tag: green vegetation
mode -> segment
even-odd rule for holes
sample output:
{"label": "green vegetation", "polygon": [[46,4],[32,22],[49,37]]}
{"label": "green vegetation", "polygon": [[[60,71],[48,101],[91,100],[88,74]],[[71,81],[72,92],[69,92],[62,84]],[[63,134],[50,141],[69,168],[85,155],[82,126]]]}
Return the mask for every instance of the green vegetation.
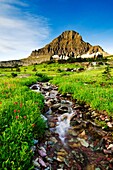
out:
{"label": "green vegetation", "polygon": [[33,138],[38,137],[38,138],[43,136],[45,129],[45,124],[42,118],[41,119],[41,114],[43,107],[44,98],[43,97],[40,93],[36,93],[30,90],[28,86],[37,82],[35,81],[39,80],[32,76],[32,77],[22,79],[18,78],[10,78],[5,77],[0,79],[0,112],[1,121],[0,122],[0,131],[1,137],[0,135],[1,147],[1,157],[0,161],[1,167],[0,169],[7,170],[11,169],[12,170],[16,169],[20,170],[27,169],[33,169],[32,163],[31,161],[32,155],[31,146],[33,146]]}
{"label": "green vegetation", "polygon": [[57,77],[51,82],[59,86],[59,91],[63,93],[63,94],[67,93],[71,93],[74,99],[85,102],[90,105],[93,109],[101,110],[105,110],[110,116],[113,112],[113,105],[112,101],[113,97],[113,80],[112,76],[111,78],[106,80],[106,75],[104,78],[103,75],[103,69],[99,69],[99,70],[86,71],[81,73],[77,73],[69,75],[66,75],[62,77]]}
{"label": "green vegetation", "polygon": [[[71,93],[73,98],[78,100],[78,102],[85,102],[89,105],[94,109],[101,111],[105,111],[109,116],[113,116],[113,70],[111,66],[106,65],[98,66],[94,66],[87,70],[84,62],[80,64],[81,63],[60,63],[50,63],[52,64],[45,63],[26,67],[12,68],[14,69],[8,68],[0,69],[0,118],[1,116],[0,126],[1,138],[0,136],[1,144],[1,161],[2,169],[6,170],[13,169],[23,170],[24,169],[33,169],[31,160],[32,154],[30,148],[33,144],[33,138],[39,138],[43,136],[45,128],[45,124],[40,115],[43,108],[44,99],[40,93],[36,93],[30,90],[29,87],[30,85],[39,81],[48,81],[59,86],[59,91],[64,94],[67,93]],[[84,68],[84,71],[76,71],[77,68]],[[72,69],[76,69],[73,71],[68,71]],[[102,122],[103,127],[104,122]]]}

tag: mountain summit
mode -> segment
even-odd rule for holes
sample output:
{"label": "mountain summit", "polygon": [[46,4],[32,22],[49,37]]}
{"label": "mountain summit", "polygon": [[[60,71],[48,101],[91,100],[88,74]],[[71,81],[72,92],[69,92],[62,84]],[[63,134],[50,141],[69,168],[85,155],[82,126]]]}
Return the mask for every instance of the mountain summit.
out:
{"label": "mountain summit", "polygon": [[32,52],[30,56],[31,57],[36,58],[40,56],[49,55],[49,56],[56,55],[66,55],[71,56],[73,52],[74,57],[75,56],[80,56],[84,54],[90,54],[99,52],[104,56],[108,54],[99,46],[93,46],[87,42],[83,41],[82,36],[78,33],[72,30],[69,30],[64,32],[56,38],[50,43],[48,44],[44,47],[40,49],[33,51]]}
{"label": "mountain summit", "polygon": [[0,66],[8,67],[12,66],[13,67],[16,65],[29,65],[37,63],[40,63],[48,61],[54,57],[59,57],[56,59],[68,59],[69,57],[73,57],[78,58],[76,57],[87,58],[93,58],[98,55],[105,56],[110,55],[104,51],[99,45],[95,46],[93,46],[87,42],[83,41],[82,36],[78,33],[72,30],[70,31],[65,31],[51,42],[44,47],[40,49],[32,51],[31,55],[27,58],[22,59],[20,60],[16,60],[0,62]]}

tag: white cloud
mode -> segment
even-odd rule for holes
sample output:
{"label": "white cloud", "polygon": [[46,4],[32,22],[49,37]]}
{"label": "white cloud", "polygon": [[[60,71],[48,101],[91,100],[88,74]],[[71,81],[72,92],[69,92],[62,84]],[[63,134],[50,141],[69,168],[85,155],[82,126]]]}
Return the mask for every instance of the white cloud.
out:
{"label": "white cloud", "polygon": [[26,57],[30,54],[32,50],[40,48],[42,45],[44,40],[48,37],[50,30],[47,19],[41,16],[34,15],[28,11],[24,10],[24,8],[29,6],[30,5],[23,2],[20,2],[20,0],[1,0],[0,2],[0,6],[2,7],[0,11],[0,61],[6,60],[17,59]]}

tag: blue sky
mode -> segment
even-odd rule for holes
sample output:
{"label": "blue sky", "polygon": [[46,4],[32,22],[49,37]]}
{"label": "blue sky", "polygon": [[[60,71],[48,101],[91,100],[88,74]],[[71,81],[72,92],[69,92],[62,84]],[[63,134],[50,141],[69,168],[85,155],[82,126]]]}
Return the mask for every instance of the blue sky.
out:
{"label": "blue sky", "polygon": [[65,30],[74,30],[78,32],[83,38],[83,40],[88,42],[93,45],[100,45],[106,51],[111,54],[113,54],[113,9],[112,11],[113,5],[113,0],[0,0],[0,61],[24,58],[29,56],[32,50],[40,48],[44,46],[55,38]]}

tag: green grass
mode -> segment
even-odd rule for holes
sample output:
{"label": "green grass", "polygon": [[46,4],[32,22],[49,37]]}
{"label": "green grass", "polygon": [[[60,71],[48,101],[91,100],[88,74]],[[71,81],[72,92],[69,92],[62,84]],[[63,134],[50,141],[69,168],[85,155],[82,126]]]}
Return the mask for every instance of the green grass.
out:
{"label": "green grass", "polygon": [[[101,69],[98,69],[87,71],[80,73],[74,73],[70,75],[58,76],[53,79],[52,82],[53,83],[59,86],[59,91],[62,93],[71,93],[74,99],[76,99],[80,101],[83,101],[90,105],[93,109],[101,110],[105,110],[109,115],[112,115],[113,111],[113,101],[112,103],[113,95],[113,77],[112,77],[108,80],[107,81],[106,76],[104,77],[102,73],[103,73],[104,69],[103,68],[99,68]],[[113,71],[111,71],[111,75],[113,75]]]}
{"label": "green grass", "polygon": [[43,109],[44,100],[43,96],[39,93],[36,93],[30,90],[28,86],[37,82],[38,78],[33,76],[32,77],[19,79],[21,78],[12,78],[8,77],[0,78],[0,119],[1,117],[0,126],[0,139],[1,143],[0,145],[1,149],[0,163],[1,167],[0,169],[7,170],[12,170],[16,169],[20,170],[27,169],[33,169],[32,163],[32,159],[33,153],[32,153],[30,148],[33,144],[33,138],[37,137],[38,138],[42,137],[44,135],[45,127],[45,123],[43,119],[41,117],[41,113]]}
{"label": "green grass", "polygon": [[[78,100],[80,102],[85,102],[89,105],[94,109],[101,111],[105,111],[109,116],[113,116],[113,69],[110,67],[110,73],[111,77],[109,78],[107,74],[103,74],[105,71],[105,66],[98,67],[91,70],[87,70],[82,72],[69,72],[63,71],[67,68],[72,68],[83,67],[84,63],[80,65],[80,63],[62,64],[54,63],[50,64],[44,63],[35,66],[35,70],[33,72],[34,66],[24,67],[20,67],[20,72],[17,72],[15,67],[13,70],[9,68],[0,69],[0,114],[1,120],[0,124],[1,134],[0,141],[1,139],[1,165],[2,165],[1,169],[7,169],[5,170],[14,169],[33,169],[31,161],[32,157],[32,153],[30,152],[30,148],[32,145],[33,138],[36,137],[38,138],[44,135],[45,124],[40,116],[43,106],[44,99],[41,94],[33,92],[29,88],[30,85],[38,81],[48,81],[59,86],[59,91],[64,94],[67,93],[71,93],[73,98]],[[22,76],[28,74],[32,76],[25,78],[18,78]],[[105,125],[105,122],[99,122],[96,120],[98,124]],[[17,74],[17,77],[12,77],[12,73]]]}

